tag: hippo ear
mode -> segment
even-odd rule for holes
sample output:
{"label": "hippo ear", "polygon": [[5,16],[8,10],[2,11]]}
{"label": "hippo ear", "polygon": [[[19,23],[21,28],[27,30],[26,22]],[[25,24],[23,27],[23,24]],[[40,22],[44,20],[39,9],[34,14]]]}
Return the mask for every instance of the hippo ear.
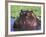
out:
{"label": "hippo ear", "polygon": [[20,11],[23,12],[23,10]]}
{"label": "hippo ear", "polygon": [[32,12],[33,14],[33,11],[29,11]]}
{"label": "hippo ear", "polygon": [[23,10],[21,10],[20,15],[22,15]]}
{"label": "hippo ear", "polygon": [[22,12],[21,15],[23,15]]}
{"label": "hippo ear", "polygon": [[20,14],[21,17],[22,13],[22,11]]}

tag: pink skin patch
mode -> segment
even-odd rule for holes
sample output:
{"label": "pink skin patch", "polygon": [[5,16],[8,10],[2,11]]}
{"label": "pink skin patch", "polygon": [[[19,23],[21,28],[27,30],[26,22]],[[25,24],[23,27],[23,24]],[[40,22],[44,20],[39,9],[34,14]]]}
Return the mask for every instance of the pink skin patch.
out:
{"label": "pink skin patch", "polygon": [[37,26],[37,23],[35,22],[30,22],[29,20],[25,20],[27,21],[27,25],[28,24],[31,26]]}

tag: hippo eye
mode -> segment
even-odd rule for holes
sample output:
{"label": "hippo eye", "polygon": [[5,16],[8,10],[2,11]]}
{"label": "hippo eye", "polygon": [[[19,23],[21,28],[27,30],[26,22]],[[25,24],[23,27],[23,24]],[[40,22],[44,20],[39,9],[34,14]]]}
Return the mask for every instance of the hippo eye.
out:
{"label": "hippo eye", "polygon": [[24,14],[26,13],[25,11]]}

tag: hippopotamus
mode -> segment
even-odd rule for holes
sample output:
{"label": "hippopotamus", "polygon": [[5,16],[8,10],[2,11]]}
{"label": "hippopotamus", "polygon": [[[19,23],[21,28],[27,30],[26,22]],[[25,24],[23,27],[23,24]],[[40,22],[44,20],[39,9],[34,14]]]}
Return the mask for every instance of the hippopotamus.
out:
{"label": "hippopotamus", "polygon": [[32,30],[37,30],[41,29],[41,22],[36,16],[33,11],[25,10],[26,11],[21,10],[20,16],[18,22],[17,20],[15,24],[15,21],[13,26],[14,30],[19,31],[24,31],[29,30],[27,31]]}

